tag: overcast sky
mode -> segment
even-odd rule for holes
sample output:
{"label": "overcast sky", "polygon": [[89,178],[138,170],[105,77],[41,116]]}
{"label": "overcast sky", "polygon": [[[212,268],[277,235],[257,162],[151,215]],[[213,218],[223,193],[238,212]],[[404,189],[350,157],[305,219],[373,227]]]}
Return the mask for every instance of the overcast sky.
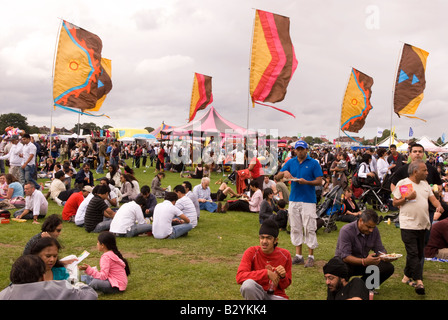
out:
{"label": "overcast sky", "polygon": [[[378,127],[389,129],[394,125],[399,138],[408,138],[409,127],[413,128],[415,137],[425,136],[435,139],[448,132],[448,58],[447,23],[448,1],[385,0],[276,0],[183,0],[154,0],[102,1],[98,0],[44,1],[19,0],[2,3],[0,14],[0,113],[16,112],[27,116],[29,124],[50,126],[52,114],[54,126],[71,128],[78,122],[78,114],[60,109],[52,112],[52,69],[57,37],[61,18],[98,35],[103,41],[102,57],[112,59],[112,75],[113,87],[101,109],[111,119],[81,116],[81,123],[94,122],[101,126],[144,128],[148,126],[157,127],[164,121],[169,125],[178,126],[187,123],[194,72],[213,76],[213,105],[222,116],[241,126],[246,126],[249,109],[249,127],[283,135],[324,135],[331,140],[339,136],[340,107],[352,66],[374,78],[371,102],[373,107],[362,130],[353,136],[375,137]],[[298,61],[298,67],[288,88],[286,98],[275,106],[294,113],[296,118],[266,107],[249,107],[249,68],[254,9],[259,9],[287,16],[291,19],[291,36]],[[425,96],[416,114],[428,122],[397,117],[392,111],[392,90],[402,43],[408,43],[428,51]],[[199,111],[197,117],[201,116],[205,111]]]}

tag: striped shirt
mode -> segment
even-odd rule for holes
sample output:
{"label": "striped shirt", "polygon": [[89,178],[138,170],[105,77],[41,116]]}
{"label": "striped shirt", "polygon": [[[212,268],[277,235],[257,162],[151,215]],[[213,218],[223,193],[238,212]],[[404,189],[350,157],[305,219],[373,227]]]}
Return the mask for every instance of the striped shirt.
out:
{"label": "striped shirt", "polygon": [[98,224],[104,220],[104,212],[108,207],[104,200],[97,195],[95,195],[90,201],[86,209],[85,217],[84,222],[84,227],[87,232],[92,232]]}

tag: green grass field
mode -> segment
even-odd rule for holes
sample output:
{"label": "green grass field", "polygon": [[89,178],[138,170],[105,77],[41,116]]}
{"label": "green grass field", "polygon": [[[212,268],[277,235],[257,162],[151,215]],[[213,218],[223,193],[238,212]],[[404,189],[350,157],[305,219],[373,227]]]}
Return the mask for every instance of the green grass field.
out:
{"label": "green grass field", "polygon": [[[246,248],[258,244],[259,215],[243,212],[229,212],[225,214],[211,213],[202,210],[197,228],[189,232],[188,236],[173,240],[157,240],[147,235],[130,238],[117,238],[118,248],[129,261],[131,270],[128,287],[125,293],[109,295],[100,295],[99,299],[106,300],[242,300],[235,276],[242,255]],[[326,300],[326,288],[321,268],[334,254],[339,229],[344,223],[337,222],[338,230],[328,233],[318,229],[319,246],[315,251],[315,266],[311,268],[301,266],[293,266],[293,277],[292,284],[286,291],[291,300]],[[444,300],[448,298],[446,287],[448,280],[446,263],[429,261],[425,262],[424,271],[425,296],[418,296],[411,287],[401,283],[405,261],[405,256],[394,262],[395,274],[381,286],[374,300]],[[11,224],[0,224],[0,289],[9,285],[9,273],[13,262],[22,252],[25,245],[30,238],[40,231],[41,226],[33,224],[29,221],[22,223],[11,221]],[[63,229],[59,240],[63,247],[60,253],[60,258],[70,254],[79,255],[84,249],[91,253],[86,262],[93,266],[99,266],[100,253],[96,250],[97,234],[91,234],[71,223],[64,222]],[[405,253],[399,229],[382,221],[378,226],[385,246],[389,252]],[[135,169],[140,186],[151,183],[155,168]],[[168,172],[161,185],[173,187],[185,180],[177,173]],[[279,238],[279,246],[294,252],[289,236],[285,231],[281,231]],[[223,175],[219,173],[212,173],[210,188],[215,193],[218,187],[215,183]],[[62,208],[50,200],[49,214],[61,214]],[[194,187],[200,180],[192,181]],[[94,174],[96,178],[101,176]]]}

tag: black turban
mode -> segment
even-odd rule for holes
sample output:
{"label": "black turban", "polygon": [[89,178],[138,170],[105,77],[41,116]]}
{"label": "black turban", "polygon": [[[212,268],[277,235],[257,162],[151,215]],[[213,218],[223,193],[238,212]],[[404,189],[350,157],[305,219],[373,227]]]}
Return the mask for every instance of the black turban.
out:
{"label": "black turban", "polygon": [[323,266],[323,273],[326,274],[331,274],[340,278],[344,278],[344,279],[348,280],[348,270],[347,266],[342,260],[340,257],[333,257],[333,258],[329,260],[327,264]]}
{"label": "black turban", "polygon": [[266,221],[265,219],[261,226],[259,232],[260,236],[262,234],[267,234],[272,236],[275,238],[277,238],[279,233],[279,228],[277,224],[274,220],[270,219],[267,219]]}

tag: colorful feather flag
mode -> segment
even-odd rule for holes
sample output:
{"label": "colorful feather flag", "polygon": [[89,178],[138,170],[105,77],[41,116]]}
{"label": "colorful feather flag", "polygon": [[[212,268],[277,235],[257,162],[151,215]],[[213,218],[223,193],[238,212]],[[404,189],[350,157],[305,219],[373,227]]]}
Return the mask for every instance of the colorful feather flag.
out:
{"label": "colorful feather flag", "polygon": [[298,65],[289,31],[290,23],[290,18],[260,10],[256,10],[253,35],[250,71],[250,93],[253,105],[256,103],[261,105],[268,106],[293,116],[295,115],[289,112],[260,102],[267,102],[274,103],[282,101],[285,97],[288,85]]}
{"label": "colorful feather flag", "polygon": [[[57,50],[54,68],[53,89],[54,106],[83,114],[92,115],[88,110],[97,108],[98,100],[110,91],[111,87],[111,80],[104,77],[104,72],[107,68],[108,61],[104,60],[106,68],[102,66],[103,60],[101,56],[102,46],[102,41],[98,36],[74,25],[66,21],[62,21]],[[105,84],[105,88],[99,90],[99,83]],[[102,76],[103,82],[98,81]]]}
{"label": "colorful feather flag", "polygon": [[193,120],[196,115],[197,111],[205,109],[207,106],[213,102],[212,87],[212,77],[208,76],[196,73],[195,73],[194,77],[192,93],[190,108],[189,115],[189,123]]}
{"label": "colorful feather flag", "polygon": [[373,84],[373,78],[361,72],[354,68],[352,68],[349,80],[344,97],[341,110],[341,130],[345,131],[356,132],[356,133],[363,128],[367,116],[372,107],[370,100],[372,92],[371,88]]}
{"label": "colorful feather flag", "polygon": [[398,67],[395,85],[394,98],[394,111],[399,116],[405,116],[410,118],[414,118],[426,121],[415,116],[413,116],[422,100],[424,95],[424,91],[426,84],[425,75],[426,63],[429,53],[423,50],[408,44],[404,44],[403,47],[401,59]]}

